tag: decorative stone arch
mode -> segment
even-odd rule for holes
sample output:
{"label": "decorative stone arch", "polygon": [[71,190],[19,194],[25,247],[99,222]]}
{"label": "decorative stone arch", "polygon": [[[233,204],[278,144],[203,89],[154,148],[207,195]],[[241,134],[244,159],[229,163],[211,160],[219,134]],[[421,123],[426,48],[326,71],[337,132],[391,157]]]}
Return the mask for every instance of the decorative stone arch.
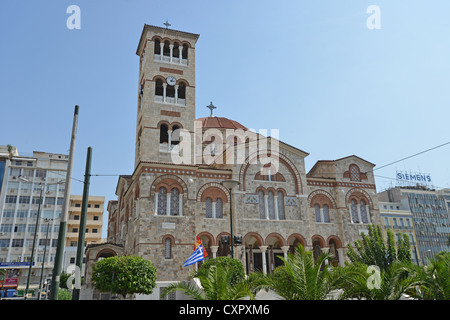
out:
{"label": "decorative stone arch", "polygon": [[86,246],[85,253],[86,260],[85,263],[85,281],[83,290],[87,290],[86,293],[89,294],[93,294],[94,288],[92,281],[91,282],[93,265],[101,258],[105,258],[115,256],[121,256],[124,254],[124,250],[123,245],[119,244],[111,243],[102,243],[100,244],[91,244]]}
{"label": "decorative stone arch", "polygon": [[180,194],[184,194],[187,195],[188,191],[186,183],[179,177],[175,175],[167,174],[166,174],[156,178],[153,182],[150,188],[150,194],[153,194],[158,191],[160,187],[164,186],[167,188],[171,188],[166,191],[168,191],[174,187],[178,189],[180,193]]}
{"label": "decorative stone arch", "polygon": [[172,244],[175,244],[175,239],[173,235],[169,234],[166,234],[162,236],[162,242],[160,242],[164,245],[165,244],[165,240],[168,238],[171,239]]}
{"label": "decorative stone arch", "polygon": [[217,242],[214,238],[214,237],[211,233],[204,231],[205,232],[201,232],[197,235],[199,238],[203,237],[207,238],[209,242],[209,246],[215,246]]}
{"label": "decorative stone arch", "polygon": [[342,243],[338,236],[332,235],[327,238],[327,242],[329,250],[330,257],[329,262],[330,263],[334,266],[342,265],[342,264],[344,260],[342,248]]}
{"label": "decorative stone arch", "polygon": [[327,204],[331,210],[332,209],[337,208],[336,202],[334,198],[329,193],[324,190],[315,190],[308,196],[307,200],[310,205],[310,209],[314,207],[314,204],[318,203],[320,205],[319,206],[323,207],[323,204]]}
{"label": "decorative stone arch", "polygon": [[166,83],[166,80],[163,76],[159,75],[155,75],[152,79],[151,81],[154,82],[159,79],[163,81],[163,83]]}
{"label": "decorative stone arch", "polygon": [[221,243],[221,237],[224,236],[230,236],[230,233],[226,232],[222,232],[218,234],[216,238],[216,245],[220,245]]}
{"label": "decorative stone arch", "polygon": [[327,243],[328,247],[330,242],[332,239],[335,243],[337,247],[338,248],[342,248],[343,246],[342,247],[342,242],[338,236],[334,235],[330,235],[327,239],[326,243]]}
{"label": "decorative stone arch", "polygon": [[301,243],[304,248],[306,248],[307,244],[307,242],[304,236],[300,234],[296,233],[290,235],[287,240],[287,245],[293,245],[296,239],[297,240]]}
{"label": "decorative stone arch", "polygon": [[243,244],[245,245],[250,238],[255,238],[258,245],[258,247],[263,246],[265,243],[262,237],[257,233],[253,232],[248,232],[243,238]]}
{"label": "decorative stone arch", "polygon": [[366,204],[368,204],[371,210],[374,210],[373,202],[370,196],[365,190],[358,188],[351,188],[347,193],[345,197],[346,205],[348,205],[353,198],[358,204],[359,204],[361,200],[365,200]]}
{"label": "decorative stone arch", "polygon": [[268,151],[267,153],[259,154],[262,152],[256,152],[248,156],[242,165],[240,169],[239,178],[240,183],[239,188],[241,191],[245,191],[246,173],[250,165],[254,163],[259,157],[265,157],[269,152],[271,157],[277,157],[280,162],[281,163],[286,166],[289,171],[294,179],[295,186],[295,190],[296,194],[303,194],[303,188],[301,180],[299,171],[291,160],[284,155],[280,153],[273,151]]}
{"label": "decorative stone arch", "polygon": [[311,243],[313,244],[315,240],[318,240],[319,244],[321,248],[325,248],[328,247],[328,244],[323,237],[317,234],[316,234],[311,237]]}
{"label": "decorative stone arch", "polygon": [[[225,203],[229,202],[230,198],[229,197],[229,192],[224,186],[219,183],[215,182],[211,182],[205,184],[198,190],[196,200],[198,202],[204,202],[207,196],[210,192],[212,192],[219,197],[223,199],[221,200]],[[205,192],[205,196],[203,195]]]}
{"label": "decorative stone arch", "polygon": [[186,87],[190,87],[191,86],[187,80],[183,78],[179,78],[181,79],[177,79],[176,85],[178,85],[182,82],[185,83]]}
{"label": "decorative stone arch", "polygon": [[270,238],[274,238],[278,239],[280,243],[280,247],[285,246],[285,242],[286,243],[283,237],[278,233],[273,232],[266,236],[265,243],[267,245],[268,245],[268,241]]}

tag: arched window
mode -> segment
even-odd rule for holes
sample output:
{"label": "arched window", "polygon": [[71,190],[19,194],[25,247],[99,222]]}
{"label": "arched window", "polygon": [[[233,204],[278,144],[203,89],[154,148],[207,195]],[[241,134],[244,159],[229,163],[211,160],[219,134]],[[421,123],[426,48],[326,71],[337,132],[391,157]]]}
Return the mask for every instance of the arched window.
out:
{"label": "arched window", "polygon": [[178,98],[183,99],[187,98],[186,97],[186,84],[184,82],[180,82],[179,84],[178,91]]}
{"label": "arched window", "polygon": [[265,219],[265,205],[264,192],[261,190],[258,191],[259,205],[260,219]]}
{"label": "arched window", "polygon": [[321,222],[320,209],[319,205],[317,204],[314,205],[315,212],[316,222]]}
{"label": "arched window", "polygon": [[179,214],[179,203],[180,205],[179,198],[179,191],[177,188],[173,188],[171,191],[171,197],[170,202],[171,200],[170,207],[170,215],[174,216],[178,216]]}
{"label": "arched window", "polygon": [[166,90],[166,97],[165,101],[169,103],[175,103],[175,87],[171,85],[167,85]]}
{"label": "arched window", "polygon": [[170,238],[166,238],[164,242],[165,254],[165,259],[172,259],[172,240]]}
{"label": "arched window", "polygon": [[161,51],[160,41],[159,39],[155,39],[154,44],[154,54],[158,54],[159,55]]}
{"label": "arched window", "polygon": [[206,218],[212,218],[212,199],[208,197],[207,199],[206,197],[205,205],[205,209],[206,213],[205,214]]}
{"label": "arched window", "polygon": [[173,48],[173,52],[172,56],[175,58],[179,58],[180,54],[180,47],[178,42],[175,42]]}
{"label": "arched window", "polygon": [[170,54],[170,44],[168,40],[167,39],[164,43],[163,50],[163,54],[164,56],[168,56],[169,58]]}
{"label": "arched window", "polygon": [[361,219],[362,223],[368,223],[368,219],[367,215],[366,204],[364,200],[361,200],[360,203],[360,209]]}
{"label": "arched window", "polygon": [[188,45],[186,44],[184,44],[182,50],[182,59],[188,59]]}
{"label": "arched window", "polygon": [[161,124],[160,127],[160,143],[168,143],[169,140],[168,135],[168,128],[167,124]]}
{"label": "arched window", "polygon": [[180,127],[178,125],[174,125],[172,128],[171,139],[171,145],[175,145],[179,144],[180,131]]}
{"label": "arched window", "polygon": [[278,201],[278,218],[281,220],[285,220],[285,215],[284,200],[284,196],[283,192],[279,191],[278,194],[277,203]]}
{"label": "arched window", "polygon": [[355,223],[359,223],[359,220],[357,206],[356,201],[352,199],[351,202],[350,206],[352,222]]}
{"label": "arched window", "polygon": [[366,199],[361,199],[359,200],[355,199],[351,199],[350,204],[351,222],[354,223],[362,223],[366,224],[370,223],[370,220],[369,207],[367,203]]}
{"label": "arched window", "polygon": [[163,86],[163,80],[159,78],[155,80],[155,96],[162,97],[163,97],[163,91],[164,93]]}
{"label": "arched window", "polygon": [[324,204],[322,211],[323,213],[323,222],[330,222],[329,213],[329,208],[327,204]]}
{"label": "arched window", "polygon": [[223,204],[222,199],[218,198],[216,200],[216,209],[215,207],[216,218],[223,218]]}
{"label": "arched window", "polygon": [[268,194],[268,207],[269,219],[275,219],[275,210],[274,197],[274,193],[271,191],[269,191]]}
{"label": "arched window", "polygon": [[167,192],[166,188],[162,187],[158,189],[158,201],[157,214],[160,215],[166,215],[167,213]]}

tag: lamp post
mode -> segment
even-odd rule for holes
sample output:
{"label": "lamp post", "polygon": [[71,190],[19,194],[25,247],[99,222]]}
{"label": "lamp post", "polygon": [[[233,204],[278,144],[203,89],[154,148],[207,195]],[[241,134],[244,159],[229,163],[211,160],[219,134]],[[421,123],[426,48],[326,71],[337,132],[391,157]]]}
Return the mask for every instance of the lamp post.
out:
{"label": "lamp post", "polygon": [[[29,268],[28,273],[26,287],[24,294],[24,300],[28,299],[27,298],[30,280],[32,269],[36,240],[39,224],[41,208],[41,203],[43,198],[42,195],[44,187],[45,186],[41,186],[40,191],[40,195],[39,199],[38,210],[36,220],[35,230],[34,235],[32,249]],[[27,181],[26,179],[19,177],[19,179],[24,180],[22,181]]]}
{"label": "lamp post", "polygon": [[37,297],[37,300],[40,300],[41,295],[42,291],[42,284],[44,269],[45,260],[47,247],[48,237],[49,231],[50,221],[53,221],[53,219],[45,219],[47,223],[46,238],[44,248],[43,260],[42,262],[40,279],[39,284],[39,293]]}
{"label": "lamp post", "polygon": [[233,231],[232,212],[232,189],[241,183],[237,180],[233,180],[229,179],[231,180],[225,180],[221,182],[222,185],[229,190],[230,194],[230,239],[231,253],[231,257],[234,258],[234,242]]}
{"label": "lamp post", "polygon": [[[41,210],[41,205],[43,201],[43,192],[45,185],[39,184],[41,185],[40,189],[40,193],[38,206],[38,210],[36,218],[35,230],[34,235],[32,249],[30,260],[30,266],[29,266],[27,279],[26,288],[24,294],[24,301],[25,299],[26,301],[28,292],[30,281],[35,249],[36,243],[37,234],[39,225]],[[21,176],[19,176],[19,180],[26,182],[31,182],[27,179]],[[56,183],[48,184],[46,186],[55,184],[57,185],[62,183],[66,181],[63,180]]]}

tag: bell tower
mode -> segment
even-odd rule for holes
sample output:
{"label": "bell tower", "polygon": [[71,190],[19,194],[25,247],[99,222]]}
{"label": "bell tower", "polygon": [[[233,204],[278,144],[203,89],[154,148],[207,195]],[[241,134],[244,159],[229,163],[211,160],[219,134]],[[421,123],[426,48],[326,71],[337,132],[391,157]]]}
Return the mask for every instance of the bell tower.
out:
{"label": "bell tower", "polygon": [[171,152],[180,141],[180,130],[190,132],[193,136],[195,116],[195,45],[199,35],[191,33],[169,29],[167,21],[164,28],[148,25],[144,26],[136,53],[140,58],[139,71],[135,158],[135,169],[141,161],[172,163]]}

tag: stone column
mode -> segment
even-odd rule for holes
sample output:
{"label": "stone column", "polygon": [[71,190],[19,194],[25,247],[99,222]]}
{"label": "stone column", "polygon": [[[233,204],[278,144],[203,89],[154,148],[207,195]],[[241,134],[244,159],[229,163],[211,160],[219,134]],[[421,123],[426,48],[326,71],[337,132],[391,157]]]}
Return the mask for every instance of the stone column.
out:
{"label": "stone column", "polygon": [[216,256],[219,246],[210,246],[211,251],[213,255],[213,258],[216,258]]}
{"label": "stone column", "polygon": [[275,219],[278,220],[279,220],[278,205],[278,196],[276,195],[274,195],[274,203],[275,215]]}
{"label": "stone column", "polygon": [[262,260],[263,274],[266,274],[267,272],[267,268],[266,263],[267,265],[266,258],[266,254],[265,254],[267,250],[268,246],[260,246],[260,249],[262,253]]}
{"label": "stone column", "polygon": [[174,88],[175,86],[175,104],[178,104],[178,91],[179,85],[175,85]]}
{"label": "stone column", "polygon": [[173,49],[174,45],[172,44],[169,45],[170,51],[170,62],[173,62]]}
{"label": "stone column", "polygon": [[283,251],[284,255],[284,259],[287,259],[288,252],[290,248],[290,246],[282,246],[281,248]]}
{"label": "stone column", "polygon": [[163,101],[165,104],[166,100],[166,93],[167,83],[163,83]]}
{"label": "stone column", "polygon": [[269,218],[268,205],[268,195],[265,194],[264,196],[265,212],[265,217],[268,221]]}
{"label": "stone column", "polygon": [[163,58],[163,54],[164,42],[161,42],[160,45],[160,59],[162,62]]}
{"label": "stone column", "polygon": [[344,257],[345,252],[345,248],[338,248],[336,249],[338,253],[339,263],[340,266],[344,266],[345,256]]}

